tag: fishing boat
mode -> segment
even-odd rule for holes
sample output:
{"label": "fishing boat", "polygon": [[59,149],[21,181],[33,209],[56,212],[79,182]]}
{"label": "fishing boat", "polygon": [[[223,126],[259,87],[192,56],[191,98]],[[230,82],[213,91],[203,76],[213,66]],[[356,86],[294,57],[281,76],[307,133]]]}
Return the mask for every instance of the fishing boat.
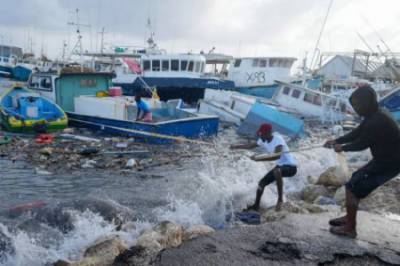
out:
{"label": "fishing boat", "polygon": [[348,101],[341,98],[332,96],[319,91],[311,89],[298,85],[280,81],[275,81],[279,86],[271,100],[280,106],[285,108],[307,119],[317,119],[323,122],[338,122],[344,120],[350,116],[353,112]]}
{"label": "fishing boat", "polygon": [[53,102],[26,88],[20,85],[15,85],[4,92],[0,98],[0,117],[2,126],[7,130],[13,132],[52,132],[66,128],[68,123],[67,116],[61,108]]}
{"label": "fishing boat", "polygon": [[216,135],[218,131],[219,118],[215,116],[193,114],[169,105],[153,98],[144,100],[151,106],[153,117],[153,122],[143,122],[135,121],[137,111],[136,104],[132,96],[104,96],[112,85],[112,78],[116,76],[112,73],[97,72],[93,73],[62,73],[60,75],[45,73],[36,73],[31,76],[29,83],[30,88],[39,92],[43,95],[56,101],[66,112],[71,123],[78,126],[81,126],[101,131],[105,133],[128,136],[134,137],[137,141],[141,141],[151,143],[167,143],[184,138],[198,138]]}
{"label": "fishing boat", "polygon": [[293,63],[298,59],[289,57],[244,57],[242,58],[235,58],[230,64],[227,78],[235,83],[235,91],[245,94],[269,99],[272,98],[278,87],[274,80],[290,81],[291,77],[290,73]]}
{"label": "fishing boat", "polygon": [[400,123],[400,88],[397,88],[387,95],[380,99],[379,104],[382,107],[386,109],[390,112],[391,112],[394,118]]}

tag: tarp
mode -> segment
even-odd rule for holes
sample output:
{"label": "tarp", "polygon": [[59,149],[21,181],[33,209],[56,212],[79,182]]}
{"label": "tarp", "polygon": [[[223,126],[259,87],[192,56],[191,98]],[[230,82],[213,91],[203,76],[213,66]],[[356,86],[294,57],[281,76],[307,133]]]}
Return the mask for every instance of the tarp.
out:
{"label": "tarp", "polygon": [[273,107],[266,104],[260,103],[255,103],[247,116],[238,129],[238,134],[245,135],[250,137],[254,137],[259,126],[264,123],[268,123],[273,126],[273,130],[282,134],[286,135],[290,137],[300,137],[304,136],[304,121],[284,112],[282,112]]}

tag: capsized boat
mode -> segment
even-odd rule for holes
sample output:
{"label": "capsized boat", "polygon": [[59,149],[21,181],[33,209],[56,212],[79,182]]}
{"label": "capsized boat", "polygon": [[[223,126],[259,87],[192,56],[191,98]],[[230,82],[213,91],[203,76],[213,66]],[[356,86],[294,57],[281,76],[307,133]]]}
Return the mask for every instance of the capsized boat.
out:
{"label": "capsized boat", "polygon": [[67,116],[61,108],[53,102],[18,84],[5,91],[0,98],[0,116],[1,124],[6,131],[17,132],[52,132],[66,128],[68,123]]}

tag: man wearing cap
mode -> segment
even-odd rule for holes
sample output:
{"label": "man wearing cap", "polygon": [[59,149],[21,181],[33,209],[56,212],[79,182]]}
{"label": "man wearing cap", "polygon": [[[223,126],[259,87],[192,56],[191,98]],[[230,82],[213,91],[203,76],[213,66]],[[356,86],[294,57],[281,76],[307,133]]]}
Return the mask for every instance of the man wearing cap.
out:
{"label": "man wearing cap", "polygon": [[276,207],[276,211],[280,211],[283,201],[283,177],[293,177],[297,172],[297,163],[293,157],[289,152],[289,149],[285,141],[282,136],[275,132],[273,134],[272,126],[269,124],[262,124],[258,130],[257,135],[259,138],[257,142],[246,144],[232,145],[230,149],[252,149],[257,147],[261,147],[268,153],[277,155],[266,158],[258,159],[256,155],[254,155],[250,158],[255,161],[277,161],[277,165],[262,178],[259,183],[256,195],[256,199],[254,204],[247,208],[258,211],[259,210],[261,198],[264,191],[265,187],[275,181],[277,182],[278,198]]}

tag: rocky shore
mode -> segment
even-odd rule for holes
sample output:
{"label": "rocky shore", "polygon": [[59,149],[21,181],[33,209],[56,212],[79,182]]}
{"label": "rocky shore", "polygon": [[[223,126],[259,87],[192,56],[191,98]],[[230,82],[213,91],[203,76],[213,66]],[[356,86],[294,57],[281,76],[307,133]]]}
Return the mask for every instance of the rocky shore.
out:
{"label": "rocky shore", "polygon": [[[280,212],[276,212],[271,208],[262,211],[262,223],[258,225],[246,225],[237,221],[232,228],[216,231],[205,225],[198,225],[186,228],[174,223],[166,221],[159,224],[149,230],[144,231],[137,240],[136,245],[129,247],[117,236],[111,236],[106,239],[100,239],[84,251],[82,260],[76,262],[58,261],[54,265],[86,266],[91,265],[135,266],[156,265],[192,265],[196,266],[223,265],[375,265],[400,265],[400,211],[395,200],[400,190],[400,179],[396,178],[380,188],[364,201],[363,206],[364,211],[360,211],[359,218],[358,239],[350,239],[336,236],[329,233],[328,220],[342,214],[342,208],[337,204],[324,202],[318,204],[300,200],[286,202]],[[323,194],[316,197],[328,197],[323,189],[315,189]],[[383,215],[384,211],[391,211],[393,216]],[[331,191],[331,195],[337,194]]]}

